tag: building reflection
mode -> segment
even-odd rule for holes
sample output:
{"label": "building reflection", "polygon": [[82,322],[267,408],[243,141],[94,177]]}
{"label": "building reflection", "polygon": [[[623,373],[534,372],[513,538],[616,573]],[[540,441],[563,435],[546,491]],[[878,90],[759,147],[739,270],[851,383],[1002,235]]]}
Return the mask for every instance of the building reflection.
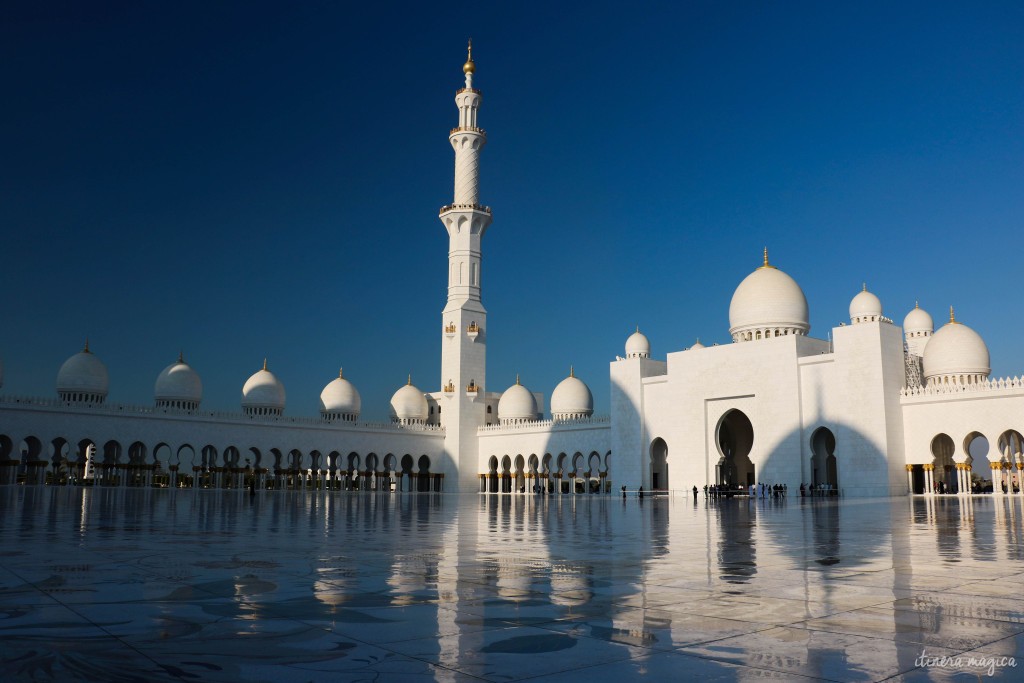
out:
{"label": "building reflection", "polygon": [[[335,496],[284,491],[255,497],[233,492],[13,487],[0,493],[0,511],[10,538],[27,544],[73,536],[89,557],[131,557],[147,541],[182,549],[152,566],[137,558],[139,570],[181,587],[158,600],[174,615],[174,604],[186,602],[217,618],[235,619],[239,625],[280,618],[343,625],[383,623],[404,609],[431,623],[420,654],[439,663],[435,680],[452,682],[469,660],[477,661],[495,629],[565,622],[587,638],[644,648],[679,646],[714,636],[720,655],[733,646],[737,663],[828,678],[839,671],[870,678],[914,668],[921,642],[996,642],[1006,622],[1024,623],[1017,595],[996,581],[964,586],[957,569],[969,565],[974,576],[1002,577],[1005,563],[1024,561],[1024,519],[1020,501],[1011,497],[920,497],[862,502],[745,499],[699,502],[669,497],[625,501],[612,497],[483,496],[471,499],[436,494]],[[82,591],[91,567],[71,561],[42,567],[53,575],[40,584]],[[750,648],[743,643],[767,628],[779,640],[771,647]],[[715,621],[736,623],[750,635],[714,634]]]}

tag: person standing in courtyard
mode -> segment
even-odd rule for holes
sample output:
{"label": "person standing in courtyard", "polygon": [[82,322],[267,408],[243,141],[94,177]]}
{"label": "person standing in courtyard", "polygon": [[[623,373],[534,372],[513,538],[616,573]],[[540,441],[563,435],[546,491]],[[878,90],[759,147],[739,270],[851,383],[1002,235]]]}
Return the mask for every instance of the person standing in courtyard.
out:
{"label": "person standing in courtyard", "polygon": [[698,502],[697,501],[698,489],[696,485],[694,485],[692,489],[694,503]]}

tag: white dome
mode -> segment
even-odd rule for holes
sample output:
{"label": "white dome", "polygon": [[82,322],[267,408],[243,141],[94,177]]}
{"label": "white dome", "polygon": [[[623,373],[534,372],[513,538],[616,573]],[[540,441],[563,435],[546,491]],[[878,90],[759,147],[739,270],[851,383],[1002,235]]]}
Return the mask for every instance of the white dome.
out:
{"label": "white dome", "polygon": [[625,346],[625,353],[627,358],[635,358],[639,357],[646,358],[650,357],[650,343],[647,337],[639,331],[639,326],[636,330],[627,340]]}
{"label": "white dome", "polygon": [[851,322],[868,322],[877,320],[882,314],[882,305],[880,299],[875,295],[867,290],[865,284],[862,291],[857,294],[852,300],[849,307],[849,311]]}
{"label": "white dome", "polygon": [[339,376],[326,385],[320,395],[321,413],[338,413],[358,416],[361,409],[361,399],[360,395],[352,383],[343,377],[339,370]]}
{"label": "white dome", "polygon": [[411,422],[425,422],[428,417],[428,404],[423,392],[413,385],[410,377],[408,383],[395,392],[391,400],[391,413],[392,419]]}
{"label": "white dome", "polygon": [[501,422],[528,420],[535,420],[537,416],[537,405],[534,397],[528,389],[521,385],[517,376],[517,382],[508,389],[501,395],[498,405],[498,417]]}
{"label": "white dome", "polygon": [[[573,369],[571,368],[569,377],[562,380],[556,387],[551,395],[550,403],[552,415],[556,418],[583,417],[593,415],[593,400],[592,393],[584,382],[575,377]],[[499,416],[503,415],[499,406]]]}
{"label": "white dome", "polygon": [[908,313],[903,322],[903,328],[905,333],[927,332],[932,332],[934,328],[933,318],[925,311],[915,304],[915,308]]}
{"label": "white dome", "polygon": [[265,409],[275,413],[284,410],[286,399],[285,389],[283,385],[268,368],[265,360],[263,368],[251,376],[244,385],[242,391],[242,408],[247,409]]}
{"label": "white dome", "polygon": [[707,348],[699,341],[699,337],[691,347],[689,347],[689,350],[697,350]]}
{"label": "white dome", "polygon": [[788,334],[806,334],[810,328],[807,302],[802,290],[793,278],[768,263],[767,249],[765,251],[764,264],[744,279],[734,292],[729,309],[730,333],[736,341],[744,341],[763,331],[770,335],[775,330]]}
{"label": "white dome", "polygon": [[106,366],[98,357],[89,350],[87,343],[83,351],[76,354],[68,359],[61,367],[58,373],[56,385],[57,391],[64,400],[76,400],[92,402],[101,402],[106,397],[109,387],[109,378]]}
{"label": "white dome", "polygon": [[184,362],[180,354],[178,361],[166,367],[157,377],[154,390],[155,399],[158,404],[169,402],[178,402],[199,404],[202,397],[202,382],[197,372]]}
{"label": "white dome", "polygon": [[961,375],[968,382],[986,378],[990,373],[990,358],[988,349],[980,335],[968,326],[956,322],[951,309],[951,320],[933,335],[925,348],[923,360],[924,376],[927,381],[949,377],[957,384]]}

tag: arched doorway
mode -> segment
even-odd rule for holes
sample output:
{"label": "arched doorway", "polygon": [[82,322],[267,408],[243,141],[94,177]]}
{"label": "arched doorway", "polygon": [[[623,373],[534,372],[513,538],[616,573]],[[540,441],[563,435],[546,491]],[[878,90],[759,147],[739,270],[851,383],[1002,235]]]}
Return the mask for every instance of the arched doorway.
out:
{"label": "arched doorway", "polygon": [[756,483],[755,468],[749,457],[753,443],[753,427],[748,417],[741,410],[733,409],[726,413],[719,422],[716,439],[721,457],[716,470],[716,480],[718,484],[730,486],[750,486]]}
{"label": "arched doorway", "polygon": [[816,491],[824,490],[824,492],[830,495],[838,491],[838,468],[835,454],[836,442],[834,434],[827,427],[821,427],[812,434],[811,441],[812,458],[811,463],[812,483]]}
{"label": "arched doorway", "polygon": [[956,471],[953,456],[955,446],[951,437],[943,433],[933,438],[931,445],[931,450],[933,457],[933,488],[935,493],[946,493],[955,492],[956,480]]}
{"label": "arched doorway", "polygon": [[650,448],[650,486],[652,490],[668,490],[668,468],[667,457],[668,449],[667,444],[663,439],[659,437],[652,442]]}
{"label": "arched doorway", "polygon": [[416,490],[413,488],[414,470],[413,471],[414,461],[410,454],[405,454],[400,461],[401,467],[401,481],[404,487],[402,490],[410,492]]}
{"label": "arched doorway", "polygon": [[[1001,462],[1005,468],[1009,464],[1009,470],[1016,472],[1016,463],[1024,459],[1024,439],[1020,432],[1011,429],[1004,432],[1000,435],[998,442],[999,451],[1001,455]],[[1007,491],[1019,490],[1020,482],[1015,476],[1005,477],[1006,470],[1000,469],[998,477],[1000,481],[995,481],[996,475],[993,469],[993,490],[997,492],[1002,491],[1005,485]]]}
{"label": "arched doorway", "polygon": [[[967,456],[963,469],[962,478],[957,481],[962,481],[963,486],[962,491],[966,493],[971,493],[977,488],[974,483],[973,462],[978,461],[987,464],[990,447],[989,440],[981,432],[974,431],[966,437],[964,443],[964,450]],[[957,486],[960,492],[961,487]]]}
{"label": "arched doorway", "polygon": [[487,491],[491,493],[497,493],[499,489],[498,460],[497,457],[492,455],[489,459],[488,464],[488,470],[487,481],[488,479]]}
{"label": "arched doorway", "polygon": [[432,477],[430,471],[430,458],[426,455],[422,455],[418,461],[418,491],[423,492],[428,492],[432,490]]}

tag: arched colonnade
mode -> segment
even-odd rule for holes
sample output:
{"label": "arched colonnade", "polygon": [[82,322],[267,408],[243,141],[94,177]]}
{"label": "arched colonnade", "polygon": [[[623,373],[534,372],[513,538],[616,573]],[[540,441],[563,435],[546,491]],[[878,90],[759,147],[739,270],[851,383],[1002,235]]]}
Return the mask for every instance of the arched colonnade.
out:
{"label": "arched colonnade", "polygon": [[578,451],[570,454],[566,452],[523,455],[491,455],[487,460],[487,471],[479,474],[479,493],[505,493],[571,495],[606,493],[611,492],[610,465],[610,451],[602,454],[592,450],[588,455]]}
{"label": "arched colonnade", "polygon": [[19,438],[0,433],[0,484],[24,483],[29,485],[83,483],[99,486],[148,486],[228,489],[232,488],[309,489],[363,491],[443,491],[444,473],[433,472],[431,458],[426,454],[387,454],[329,451],[248,447],[235,445],[147,443],[87,438],[77,439],[58,437],[49,440],[32,435]]}

